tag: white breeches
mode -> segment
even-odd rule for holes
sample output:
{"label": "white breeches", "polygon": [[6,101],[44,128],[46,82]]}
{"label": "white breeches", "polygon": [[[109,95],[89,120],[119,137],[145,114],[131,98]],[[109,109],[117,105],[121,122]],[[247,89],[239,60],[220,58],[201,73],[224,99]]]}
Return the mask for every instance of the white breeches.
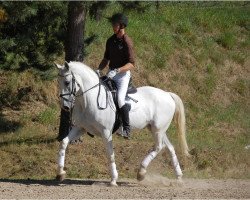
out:
{"label": "white breeches", "polygon": [[124,73],[120,73],[116,75],[113,79],[115,83],[118,90],[118,103],[120,109],[124,104],[125,106],[125,99],[128,87],[129,82],[131,75],[130,71],[128,71]]}

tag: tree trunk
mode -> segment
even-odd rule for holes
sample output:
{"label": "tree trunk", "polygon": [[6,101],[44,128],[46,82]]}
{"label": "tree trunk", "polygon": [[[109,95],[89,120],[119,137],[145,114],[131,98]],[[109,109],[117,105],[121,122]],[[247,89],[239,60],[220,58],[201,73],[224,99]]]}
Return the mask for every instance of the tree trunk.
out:
{"label": "tree trunk", "polygon": [[78,61],[82,62],[84,58],[84,28],[86,15],[86,11],[85,7],[84,2],[80,2],[70,1],[68,7],[68,16],[67,35],[65,45],[65,59],[67,62],[72,61]]}
{"label": "tree trunk", "polygon": [[[73,61],[77,61],[82,62],[84,58],[84,28],[86,15],[86,11],[84,2],[74,2],[70,1],[68,5],[68,16],[67,35],[65,43],[65,60],[68,62]],[[61,110],[60,125],[59,130],[58,141],[62,141],[68,134],[71,126],[70,121],[70,112],[67,112],[62,109]]]}
{"label": "tree trunk", "polygon": [[156,3],[156,9],[159,10],[160,4],[159,0],[158,0],[154,3]]}

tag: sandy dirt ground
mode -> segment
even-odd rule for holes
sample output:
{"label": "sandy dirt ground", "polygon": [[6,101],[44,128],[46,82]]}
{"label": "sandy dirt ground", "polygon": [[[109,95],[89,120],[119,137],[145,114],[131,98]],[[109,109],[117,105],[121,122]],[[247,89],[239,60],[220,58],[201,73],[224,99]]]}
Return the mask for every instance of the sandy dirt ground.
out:
{"label": "sandy dirt ground", "polygon": [[186,198],[193,199],[250,199],[250,180],[231,180],[195,179],[183,179],[183,183],[180,183],[175,180],[171,180],[157,175],[149,175],[144,181],[140,182],[133,180],[122,180],[118,182],[119,187],[110,187],[108,180],[79,180],[67,179],[62,183],[58,184],[55,180],[16,180],[0,179],[0,199],[15,198],[49,199],[85,199],[83,198],[91,199],[95,198],[100,199],[182,199]]}

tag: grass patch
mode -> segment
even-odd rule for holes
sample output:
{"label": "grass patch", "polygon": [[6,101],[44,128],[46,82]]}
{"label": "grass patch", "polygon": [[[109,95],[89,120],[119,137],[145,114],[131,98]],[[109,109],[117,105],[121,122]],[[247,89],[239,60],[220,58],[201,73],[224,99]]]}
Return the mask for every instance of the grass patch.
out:
{"label": "grass patch", "polygon": [[239,94],[244,96],[249,93],[250,80],[249,82],[249,80],[241,79],[237,79],[236,84],[235,82],[234,88]]}
{"label": "grass patch", "polygon": [[236,62],[241,65],[245,65],[244,64],[247,59],[247,55],[241,52],[232,52],[231,55],[232,60],[234,60]]}
{"label": "grass patch", "polygon": [[224,48],[231,49],[235,46],[237,41],[236,42],[236,38],[235,33],[230,32],[226,32],[222,34],[218,37],[217,42],[219,44],[223,46]]}
{"label": "grass patch", "polygon": [[49,107],[47,108],[43,111],[38,114],[37,118],[36,118],[38,122],[45,125],[54,124],[58,121],[58,109],[52,107],[52,108]]}

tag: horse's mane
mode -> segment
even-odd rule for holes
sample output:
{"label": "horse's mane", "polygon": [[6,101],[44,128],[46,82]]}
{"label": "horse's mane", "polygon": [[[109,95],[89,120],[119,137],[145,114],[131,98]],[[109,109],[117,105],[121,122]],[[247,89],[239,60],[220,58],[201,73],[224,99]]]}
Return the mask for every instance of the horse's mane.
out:
{"label": "horse's mane", "polygon": [[93,77],[94,80],[98,80],[98,77],[96,73],[88,66],[83,63],[79,62],[72,61],[69,63],[72,70],[75,74],[79,74],[80,76],[84,76]]}

